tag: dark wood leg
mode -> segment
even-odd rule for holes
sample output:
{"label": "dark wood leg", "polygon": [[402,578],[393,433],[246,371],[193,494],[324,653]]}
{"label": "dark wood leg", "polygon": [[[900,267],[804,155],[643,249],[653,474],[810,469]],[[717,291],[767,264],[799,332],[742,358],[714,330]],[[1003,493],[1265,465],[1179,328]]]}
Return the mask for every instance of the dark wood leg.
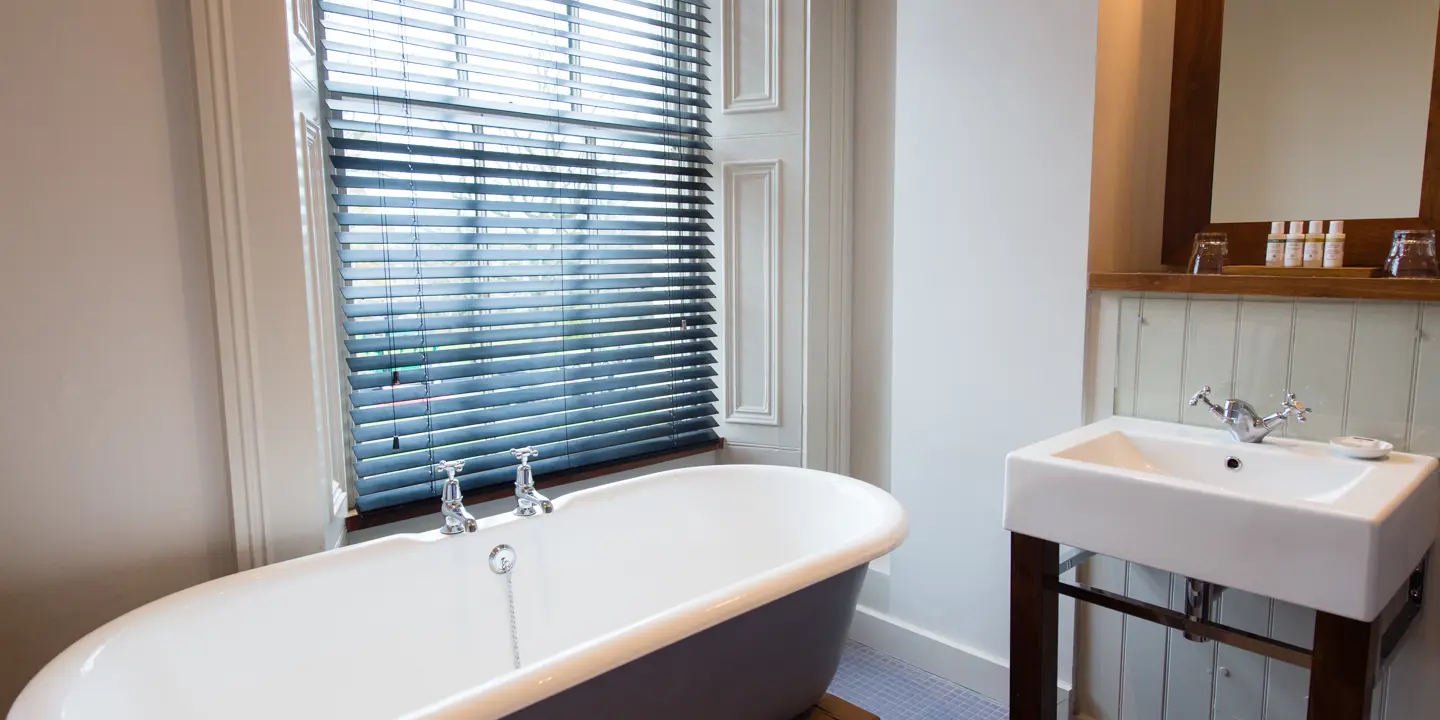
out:
{"label": "dark wood leg", "polygon": [[1059,549],[1056,543],[1020,534],[1012,534],[1010,645],[1010,720],[1055,720],[1058,705],[1057,676],[1058,594],[1053,584],[1058,579]]}
{"label": "dark wood leg", "polygon": [[1313,659],[1310,678],[1308,720],[1369,720],[1372,696],[1378,661],[1380,631],[1379,622],[1363,622],[1319,611],[1316,618]]}

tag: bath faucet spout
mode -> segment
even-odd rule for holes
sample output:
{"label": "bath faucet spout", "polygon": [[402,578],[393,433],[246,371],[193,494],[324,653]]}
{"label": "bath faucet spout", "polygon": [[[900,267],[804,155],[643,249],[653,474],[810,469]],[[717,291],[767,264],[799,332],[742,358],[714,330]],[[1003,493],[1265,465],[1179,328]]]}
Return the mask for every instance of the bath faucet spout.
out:
{"label": "bath faucet spout", "polygon": [[535,490],[532,469],[529,463],[530,458],[538,456],[538,451],[531,447],[525,447],[511,450],[512,454],[520,461],[517,471],[515,486],[515,494],[518,506],[514,513],[519,516],[528,517],[541,513],[546,514],[553,512],[553,503],[547,498]]}

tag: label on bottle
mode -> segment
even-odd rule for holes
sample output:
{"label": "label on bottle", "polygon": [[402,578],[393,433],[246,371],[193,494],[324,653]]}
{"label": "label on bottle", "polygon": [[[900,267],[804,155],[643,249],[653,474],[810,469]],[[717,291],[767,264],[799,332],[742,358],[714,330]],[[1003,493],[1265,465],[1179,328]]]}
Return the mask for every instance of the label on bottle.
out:
{"label": "label on bottle", "polygon": [[1267,267],[1281,267],[1284,263],[1284,257],[1286,242],[1282,239],[1267,240],[1266,253],[1266,261],[1265,263]]}
{"label": "label on bottle", "polygon": [[1328,268],[1336,268],[1343,267],[1344,263],[1344,240],[1326,240],[1323,261],[1323,267]]}
{"label": "label on bottle", "polygon": [[1303,266],[1309,268],[1316,268],[1323,267],[1323,260],[1325,244],[1323,240],[1307,240],[1304,247],[1303,262]]}
{"label": "label on bottle", "polygon": [[1303,267],[1304,242],[1302,238],[1293,238],[1287,239],[1285,246],[1284,261],[1284,267]]}

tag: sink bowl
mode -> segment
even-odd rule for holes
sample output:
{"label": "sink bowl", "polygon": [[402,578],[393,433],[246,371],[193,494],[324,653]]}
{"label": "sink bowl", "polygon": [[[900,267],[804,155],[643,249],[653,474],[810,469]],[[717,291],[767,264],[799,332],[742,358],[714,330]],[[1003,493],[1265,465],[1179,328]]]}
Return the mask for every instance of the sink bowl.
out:
{"label": "sink bowl", "polygon": [[1015,451],[1007,455],[1004,525],[1010,531],[1054,541],[1362,621],[1373,621],[1433,543],[1440,518],[1440,487],[1436,458],[1395,452],[1382,462],[1335,457],[1327,444],[1271,438],[1260,444],[1237,443],[1225,431],[1115,416]]}

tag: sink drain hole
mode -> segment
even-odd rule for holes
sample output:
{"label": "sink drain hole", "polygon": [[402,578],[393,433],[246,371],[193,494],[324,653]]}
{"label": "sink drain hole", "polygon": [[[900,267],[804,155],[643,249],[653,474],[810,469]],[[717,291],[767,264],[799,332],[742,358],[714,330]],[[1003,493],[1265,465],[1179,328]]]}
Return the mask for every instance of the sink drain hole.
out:
{"label": "sink drain hole", "polygon": [[1233,456],[1231,456],[1226,458],[1225,464],[1228,469],[1233,471],[1237,471],[1241,469],[1243,465],[1242,460]]}

